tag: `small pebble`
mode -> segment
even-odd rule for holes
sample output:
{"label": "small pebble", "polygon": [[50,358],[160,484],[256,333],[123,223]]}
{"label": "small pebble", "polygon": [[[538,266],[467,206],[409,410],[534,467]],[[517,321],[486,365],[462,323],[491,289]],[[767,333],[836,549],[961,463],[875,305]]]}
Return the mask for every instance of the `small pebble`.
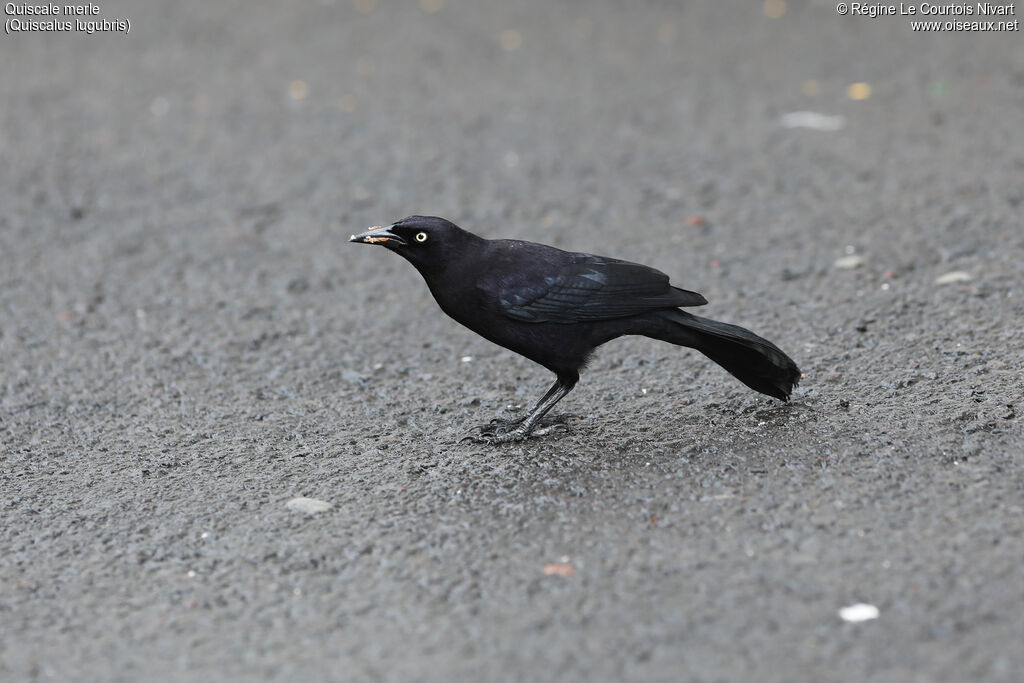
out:
{"label": "small pebble", "polygon": [[354,383],[363,381],[363,375],[360,373],[349,369],[341,371],[341,378],[345,381]]}
{"label": "small pebble", "polygon": [[969,281],[973,279],[970,273],[963,271],[953,271],[944,274],[935,279],[935,284],[942,285]]}
{"label": "small pebble", "polygon": [[863,82],[859,82],[848,85],[847,94],[850,99],[857,100],[866,100],[871,96],[872,90],[870,84]]}
{"label": "small pebble", "polygon": [[878,618],[880,614],[879,609],[874,605],[862,603],[857,603],[840,609],[839,614],[840,618],[849,623],[857,623],[872,620]]}
{"label": "small pebble", "polygon": [[286,508],[295,511],[302,512],[313,515],[325,512],[332,509],[333,505],[329,502],[317,499],[305,497],[299,497],[289,500],[286,504]]}
{"label": "small pebble", "polygon": [[549,563],[544,566],[543,571],[545,575],[552,575],[566,577],[574,576],[575,571],[573,565],[566,562],[562,562],[560,563]]}
{"label": "small pebble", "polygon": [[850,255],[844,256],[834,261],[834,267],[842,269],[853,269],[858,268],[865,264],[866,260],[863,256],[854,254]]}
{"label": "small pebble", "polygon": [[828,132],[837,131],[843,129],[845,125],[845,119],[841,116],[832,116],[810,111],[798,111],[787,113],[780,117],[780,124],[786,128],[803,128]]}

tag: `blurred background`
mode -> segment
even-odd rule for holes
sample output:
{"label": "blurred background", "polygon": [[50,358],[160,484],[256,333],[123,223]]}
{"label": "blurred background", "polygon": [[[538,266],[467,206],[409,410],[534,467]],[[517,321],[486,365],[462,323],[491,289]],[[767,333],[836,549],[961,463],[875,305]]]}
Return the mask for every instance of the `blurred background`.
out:
{"label": "blurred background", "polygon": [[[619,678],[723,680],[1013,680],[1020,675],[1024,614],[1019,376],[1024,372],[1021,279],[1024,269],[1024,52],[1020,31],[915,33],[907,17],[838,16],[834,2],[348,0],[156,2],[100,1],[93,20],[127,20],[129,32],[9,32],[0,38],[0,494],[4,519],[0,557],[0,671],[14,679],[254,678]],[[413,213],[442,215],[485,237],[513,237],[648,263],[711,300],[707,315],[751,327],[793,354],[807,375],[792,408],[770,406],[704,362],[644,339],[623,340],[601,354],[564,410],[586,414],[573,435],[501,450],[458,445],[465,428],[534,398],[548,381],[546,372],[460,329],[440,314],[416,273],[394,255],[346,244],[348,234]],[[862,600],[881,606],[878,622],[849,626],[836,610]],[[300,494],[328,500],[334,512],[307,518],[284,507]]]}

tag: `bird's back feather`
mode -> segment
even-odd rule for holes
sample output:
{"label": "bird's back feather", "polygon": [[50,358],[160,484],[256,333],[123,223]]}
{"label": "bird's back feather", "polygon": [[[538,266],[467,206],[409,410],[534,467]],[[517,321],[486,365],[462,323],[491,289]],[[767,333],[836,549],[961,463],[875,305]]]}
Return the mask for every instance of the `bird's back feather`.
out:
{"label": "bird's back feather", "polygon": [[500,273],[477,284],[496,299],[504,315],[515,320],[538,323],[549,322],[568,324],[628,317],[663,309],[707,304],[706,299],[700,294],[671,286],[667,275],[651,267],[616,259],[564,251],[551,247],[524,242],[497,241],[505,257],[521,261],[510,268],[498,268],[491,272]]}

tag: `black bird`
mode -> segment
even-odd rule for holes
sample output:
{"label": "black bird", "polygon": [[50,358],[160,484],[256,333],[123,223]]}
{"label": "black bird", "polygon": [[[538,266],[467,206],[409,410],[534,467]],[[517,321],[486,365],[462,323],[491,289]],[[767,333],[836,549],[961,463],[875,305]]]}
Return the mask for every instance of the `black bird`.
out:
{"label": "black bird", "polygon": [[668,275],[644,265],[517,240],[488,240],[471,233],[440,217],[410,216],[388,226],[376,226],[351,237],[350,241],[384,246],[409,261],[419,271],[441,309],[458,322],[491,341],[535,361],[555,373],[558,378],[529,414],[515,421],[494,420],[471,439],[489,443],[517,441],[530,437],[548,411],[577,385],[579,373],[597,347],[620,336],[636,334],[696,349],[754,390],[787,402],[801,375],[796,363],[771,342],[741,327],[692,315],[679,309],[708,303],[701,294],[670,286]]}

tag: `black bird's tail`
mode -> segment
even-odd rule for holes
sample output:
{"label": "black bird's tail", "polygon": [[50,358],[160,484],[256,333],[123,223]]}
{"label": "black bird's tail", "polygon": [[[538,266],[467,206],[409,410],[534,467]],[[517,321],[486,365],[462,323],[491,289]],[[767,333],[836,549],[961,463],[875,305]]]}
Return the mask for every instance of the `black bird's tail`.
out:
{"label": "black bird's tail", "polygon": [[793,389],[798,384],[801,373],[795,362],[771,342],[742,327],[701,317],[676,309],[658,312],[658,316],[668,324],[659,326],[659,332],[656,337],[664,341],[697,349],[750,388],[787,402]]}

